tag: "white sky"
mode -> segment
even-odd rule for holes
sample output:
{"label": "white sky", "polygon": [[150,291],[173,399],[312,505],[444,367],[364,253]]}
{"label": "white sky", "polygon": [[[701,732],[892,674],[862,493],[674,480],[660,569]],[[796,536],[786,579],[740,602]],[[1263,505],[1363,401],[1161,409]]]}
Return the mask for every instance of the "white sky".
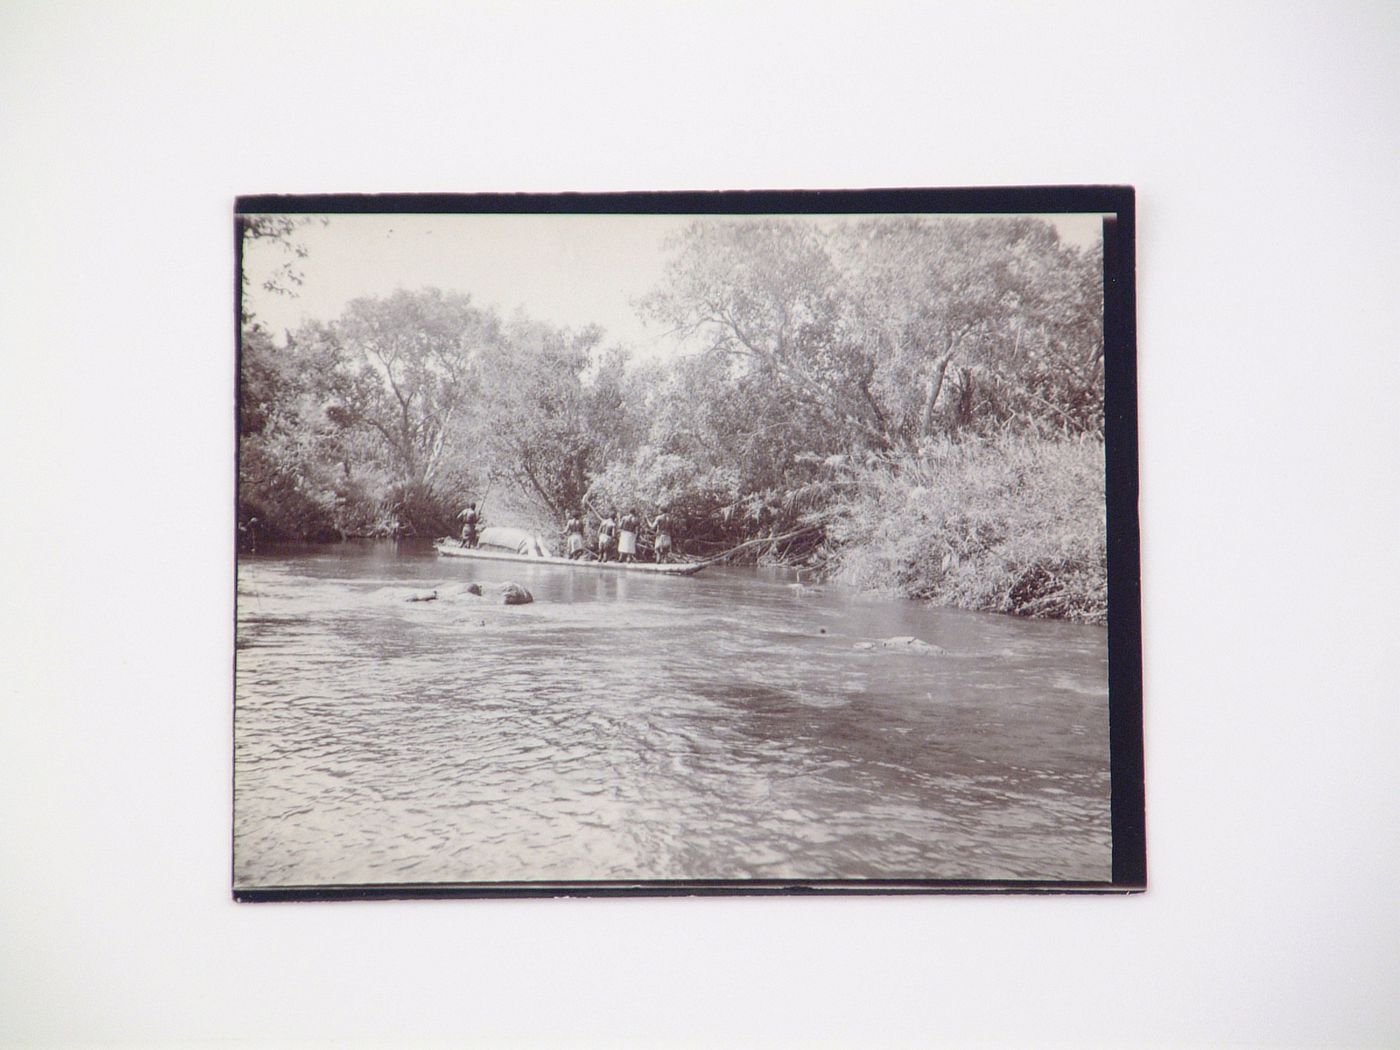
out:
{"label": "white sky", "polygon": [[[294,236],[309,252],[298,264],[305,280],[294,297],[265,292],[261,286],[266,275],[291,256],[276,245],[252,241],[243,257],[249,274],[247,307],[280,339],[284,329],[295,329],[304,319],[334,321],[351,299],[431,286],[470,294],[477,306],[494,306],[506,319],[520,307],[534,319],[576,328],[595,322],[606,330],[604,346],[622,343],[642,357],[666,356],[681,348],[659,325],[645,326],[632,304],[660,284],[666,259],[664,240],[698,218],[692,215],[503,215],[337,214],[299,229]],[[1064,241],[1080,246],[1094,242],[1102,229],[1099,215],[1042,215],[1055,224]],[[707,216],[712,221],[743,221],[754,216]],[[801,216],[809,222],[830,224],[833,217]]]}

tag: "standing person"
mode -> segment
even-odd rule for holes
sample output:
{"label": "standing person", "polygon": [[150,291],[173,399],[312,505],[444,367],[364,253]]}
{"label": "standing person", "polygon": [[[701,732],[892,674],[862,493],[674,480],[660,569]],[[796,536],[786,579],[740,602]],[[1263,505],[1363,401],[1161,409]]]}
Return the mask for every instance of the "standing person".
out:
{"label": "standing person", "polygon": [[669,557],[673,548],[673,522],[667,508],[663,506],[655,518],[649,524],[649,528],[655,533],[654,548],[655,561],[659,563]]}
{"label": "standing person", "polygon": [[613,554],[616,545],[617,523],[611,515],[602,520],[599,527],[598,534],[599,557],[601,561],[607,562]]}
{"label": "standing person", "polygon": [[468,507],[458,516],[464,519],[464,524],[462,530],[460,546],[474,548],[478,546],[478,529],[481,519],[475,502],[471,502]]}
{"label": "standing person", "polygon": [[619,555],[620,560],[626,562],[636,562],[637,541],[640,522],[635,508],[626,513],[620,520]]}
{"label": "standing person", "polygon": [[565,529],[567,549],[566,556],[571,560],[580,557],[584,551],[584,525],[575,512],[570,511]]}

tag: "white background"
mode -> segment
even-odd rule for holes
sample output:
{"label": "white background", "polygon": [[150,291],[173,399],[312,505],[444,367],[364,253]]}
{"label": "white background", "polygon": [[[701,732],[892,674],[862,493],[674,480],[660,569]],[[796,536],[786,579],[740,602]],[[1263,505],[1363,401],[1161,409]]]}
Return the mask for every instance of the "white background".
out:
{"label": "white background", "polygon": [[[1377,1045],[1400,1043],[1396,680],[1397,402],[1400,366],[1400,8],[1393,4],[723,5],[57,4],[0,5],[0,588],[0,1039],[25,1044],[371,1043],[532,1046]],[[236,193],[922,186],[1089,182],[1137,185],[1150,892],[1141,898],[572,901],[236,906],[228,900],[234,334],[231,208]]]}

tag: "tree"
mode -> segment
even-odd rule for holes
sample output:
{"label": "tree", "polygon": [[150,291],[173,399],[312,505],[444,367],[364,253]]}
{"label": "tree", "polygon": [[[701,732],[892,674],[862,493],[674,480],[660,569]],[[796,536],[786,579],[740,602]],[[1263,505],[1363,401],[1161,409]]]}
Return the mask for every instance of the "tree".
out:
{"label": "tree", "polygon": [[254,322],[254,313],[249,304],[249,255],[261,248],[274,249],[285,258],[268,273],[261,284],[261,289],[279,295],[294,295],[305,279],[299,263],[309,255],[307,248],[293,237],[298,230],[315,223],[325,226],[329,220],[324,217],[271,214],[237,215],[236,224],[242,243],[244,257],[240,278],[242,294],[240,312],[242,324]]}
{"label": "tree", "polygon": [[1103,399],[1094,371],[1102,354],[1101,291],[1097,252],[1078,252],[1061,244],[1052,224],[1032,217],[986,217],[975,219],[903,217],[868,220],[840,230],[836,254],[850,295],[852,336],[868,349],[877,373],[875,386],[891,428],[910,447],[934,432],[1018,421],[1023,426],[1083,431],[1096,428],[1084,410]]}
{"label": "tree", "polygon": [[495,313],[474,308],[469,296],[427,289],[412,293],[401,290],[386,298],[363,298],[352,301],[335,327],[336,335],[358,366],[354,415],[378,435],[395,482],[406,528],[440,530],[446,523],[448,501],[456,495],[436,487],[456,422],[472,401],[475,359],[500,347],[502,335]]}
{"label": "tree", "polygon": [[697,222],[683,232],[674,244],[663,287],[642,301],[642,309],[649,318],[670,325],[683,336],[698,339],[706,355],[729,357],[740,364],[742,373],[780,394],[785,406],[799,415],[789,425],[844,431],[867,443],[886,444],[885,422],[871,393],[872,361],[850,337],[843,320],[849,309],[840,274],[834,267],[823,235],[806,223],[771,219],[731,223]]}
{"label": "tree", "polygon": [[510,480],[535,498],[551,518],[581,506],[594,473],[621,449],[633,446],[639,428],[635,404],[626,380],[626,356],[615,349],[595,360],[604,332],[594,325],[575,332],[534,321],[520,315],[508,326],[505,339],[480,358],[477,375],[482,397],[472,428],[473,439],[491,464],[492,475]]}
{"label": "tree", "polygon": [[710,492],[722,491],[722,478],[737,475],[739,492],[734,502],[716,509],[724,528],[783,528],[815,510],[827,496],[831,478],[824,465],[831,457],[857,449],[889,447],[888,423],[873,392],[875,361],[852,336],[847,320],[851,311],[841,273],[834,267],[826,235],[810,225],[790,220],[773,219],[741,222],[696,222],[676,239],[663,286],[643,301],[643,311],[700,345],[699,359],[677,367],[668,416],[675,421],[651,439],[658,452],[692,457]]}
{"label": "tree", "polygon": [[308,326],[301,340],[291,339],[285,347],[276,346],[261,327],[253,325],[243,331],[240,410],[239,515],[245,526],[256,517],[259,532],[292,539],[324,539],[343,534],[348,524],[343,508],[350,477],[352,428],[333,412],[337,402],[344,399],[344,376],[336,367],[337,347],[318,338],[324,326]]}

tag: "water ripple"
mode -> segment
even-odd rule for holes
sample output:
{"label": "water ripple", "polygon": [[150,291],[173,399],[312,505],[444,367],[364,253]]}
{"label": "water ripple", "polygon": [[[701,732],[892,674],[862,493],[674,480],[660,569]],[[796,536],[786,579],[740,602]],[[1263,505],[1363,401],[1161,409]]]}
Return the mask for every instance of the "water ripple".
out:
{"label": "water ripple", "polygon": [[[907,602],[854,601],[831,589],[795,597],[781,582],[737,570],[682,580],[622,579],[541,567],[444,565],[432,557],[335,553],[247,559],[240,568],[235,737],[235,880],[245,886],[368,882],[716,878],[860,878],[1093,879],[1109,878],[1106,659],[1103,630],[930,610]],[[514,577],[536,593],[537,605],[504,608],[463,594],[467,579],[490,583]],[[858,652],[852,642],[911,634],[950,651],[950,657]],[[449,596],[432,603],[405,603],[406,593],[434,586]]]}

